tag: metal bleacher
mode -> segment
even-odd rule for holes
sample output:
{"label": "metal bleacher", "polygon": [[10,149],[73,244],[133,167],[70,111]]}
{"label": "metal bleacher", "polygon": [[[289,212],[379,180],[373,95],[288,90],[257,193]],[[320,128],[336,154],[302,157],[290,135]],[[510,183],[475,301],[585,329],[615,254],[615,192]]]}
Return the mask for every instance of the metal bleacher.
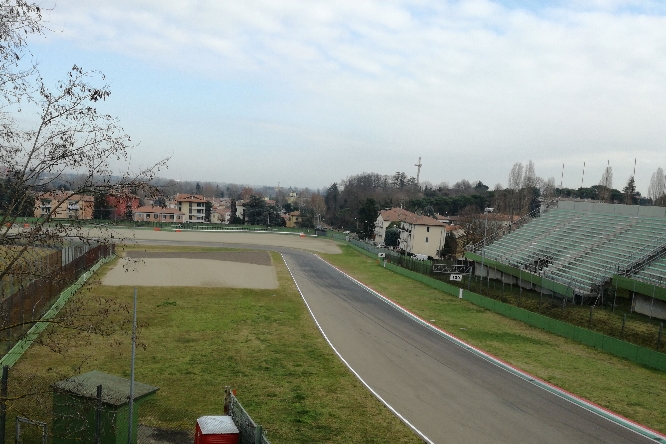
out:
{"label": "metal bleacher", "polygon": [[666,257],[661,257],[637,272],[631,276],[631,278],[648,283],[648,284],[660,286],[666,286]]}
{"label": "metal bleacher", "polygon": [[581,293],[591,293],[615,274],[622,271],[628,274],[638,271],[637,278],[666,283],[666,257],[655,261],[656,253],[666,254],[666,209],[658,207],[645,207],[565,201],[530,222],[481,249],[479,254],[486,258],[518,268],[528,270],[541,276],[568,286]]}

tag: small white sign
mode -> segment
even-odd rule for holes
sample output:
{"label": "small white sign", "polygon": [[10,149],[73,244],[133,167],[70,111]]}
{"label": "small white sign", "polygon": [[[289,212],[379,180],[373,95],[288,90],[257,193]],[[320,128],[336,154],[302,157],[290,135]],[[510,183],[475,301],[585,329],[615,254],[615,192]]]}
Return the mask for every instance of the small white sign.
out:
{"label": "small white sign", "polygon": [[385,253],[381,252],[379,254],[378,252],[378,256],[379,258],[383,258],[385,257]]}
{"label": "small white sign", "polygon": [[450,280],[453,281],[462,281],[462,274],[451,274],[450,276]]}

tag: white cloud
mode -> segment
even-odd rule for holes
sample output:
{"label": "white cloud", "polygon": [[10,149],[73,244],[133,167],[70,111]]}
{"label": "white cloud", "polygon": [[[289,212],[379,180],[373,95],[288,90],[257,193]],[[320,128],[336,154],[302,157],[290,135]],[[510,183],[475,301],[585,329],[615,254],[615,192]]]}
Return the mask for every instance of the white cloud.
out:
{"label": "white cloud", "polygon": [[[463,153],[476,161],[465,161],[472,175],[459,168],[456,177],[425,177],[434,182],[487,175],[487,183],[503,182],[512,162],[533,158],[542,175],[558,175],[562,161],[597,163],[601,172],[608,157],[622,164],[640,154],[665,166],[666,107],[666,18],[659,3],[605,0],[566,3],[536,11],[508,8],[499,3],[481,0],[453,2],[347,1],[189,1],[88,1],[60,0],[50,15],[50,27],[58,32],[49,39],[67,39],[89,49],[119,53],[163,67],[215,78],[222,82],[238,78],[260,82],[271,80],[299,92],[298,105],[313,112],[303,131],[329,139],[330,120],[350,123],[351,139],[339,128],[340,142],[398,154],[435,159],[446,169],[446,158]],[[357,153],[358,170],[373,170],[373,157]],[[320,102],[337,115],[316,113]],[[274,129],[267,127],[260,130],[269,135]]]}

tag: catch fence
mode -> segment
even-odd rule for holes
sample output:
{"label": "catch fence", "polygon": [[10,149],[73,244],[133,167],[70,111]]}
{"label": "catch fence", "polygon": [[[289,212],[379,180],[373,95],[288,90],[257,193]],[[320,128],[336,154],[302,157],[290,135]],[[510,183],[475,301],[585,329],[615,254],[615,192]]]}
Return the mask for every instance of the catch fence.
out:
{"label": "catch fence", "polygon": [[349,243],[358,250],[363,250],[364,254],[379,260],[379,254],[382,253],[385,255],[385,259],[387,263],[391,263],[412,271],[426,275],[432,274],[432,269],[433,261],[427,260],[418,260],[406,255],[400,254],[385,248],[380,248],[358,240],[350,239]]}
{"label": "catch fence", "polygon": [[0,354],[6,354],[47,311],[61,292],[78,280],[81,276],[101,259],[115,254],[115,248],[114,244],[86,245],[81,244],[64,247],[56,250],[52,249],[47,253],[35,258],[32,262],[25,264],[17,273],[9,274],[3,278],[0,288]]}

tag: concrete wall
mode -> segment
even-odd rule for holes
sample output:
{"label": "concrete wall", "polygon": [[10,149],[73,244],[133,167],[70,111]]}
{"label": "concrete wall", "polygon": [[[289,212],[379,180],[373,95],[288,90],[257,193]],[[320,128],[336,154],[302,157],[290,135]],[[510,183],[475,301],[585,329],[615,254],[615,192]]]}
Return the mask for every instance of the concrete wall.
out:
{"label": "concrete wall", "polygon": [[[486,277],[504,282],[505,284],[518,285],[525,289],[540,292],[542,291],[541,287],[525,280],[521,280],[517,277],[508,274],[485,265],[482,266],[480,262],[475,262],[474,274],[477,276]],[[553,292],[547,289],[543,289],[543,295],[551,295]]]}
{"label": "concrete wall", "polygon": [[634,303],[634,311],[645,315],[654,317],[660,319],[666,319],[666,302],[660,300],[655,298],[654,301],[651,297],[639,294],[637,294]]}

